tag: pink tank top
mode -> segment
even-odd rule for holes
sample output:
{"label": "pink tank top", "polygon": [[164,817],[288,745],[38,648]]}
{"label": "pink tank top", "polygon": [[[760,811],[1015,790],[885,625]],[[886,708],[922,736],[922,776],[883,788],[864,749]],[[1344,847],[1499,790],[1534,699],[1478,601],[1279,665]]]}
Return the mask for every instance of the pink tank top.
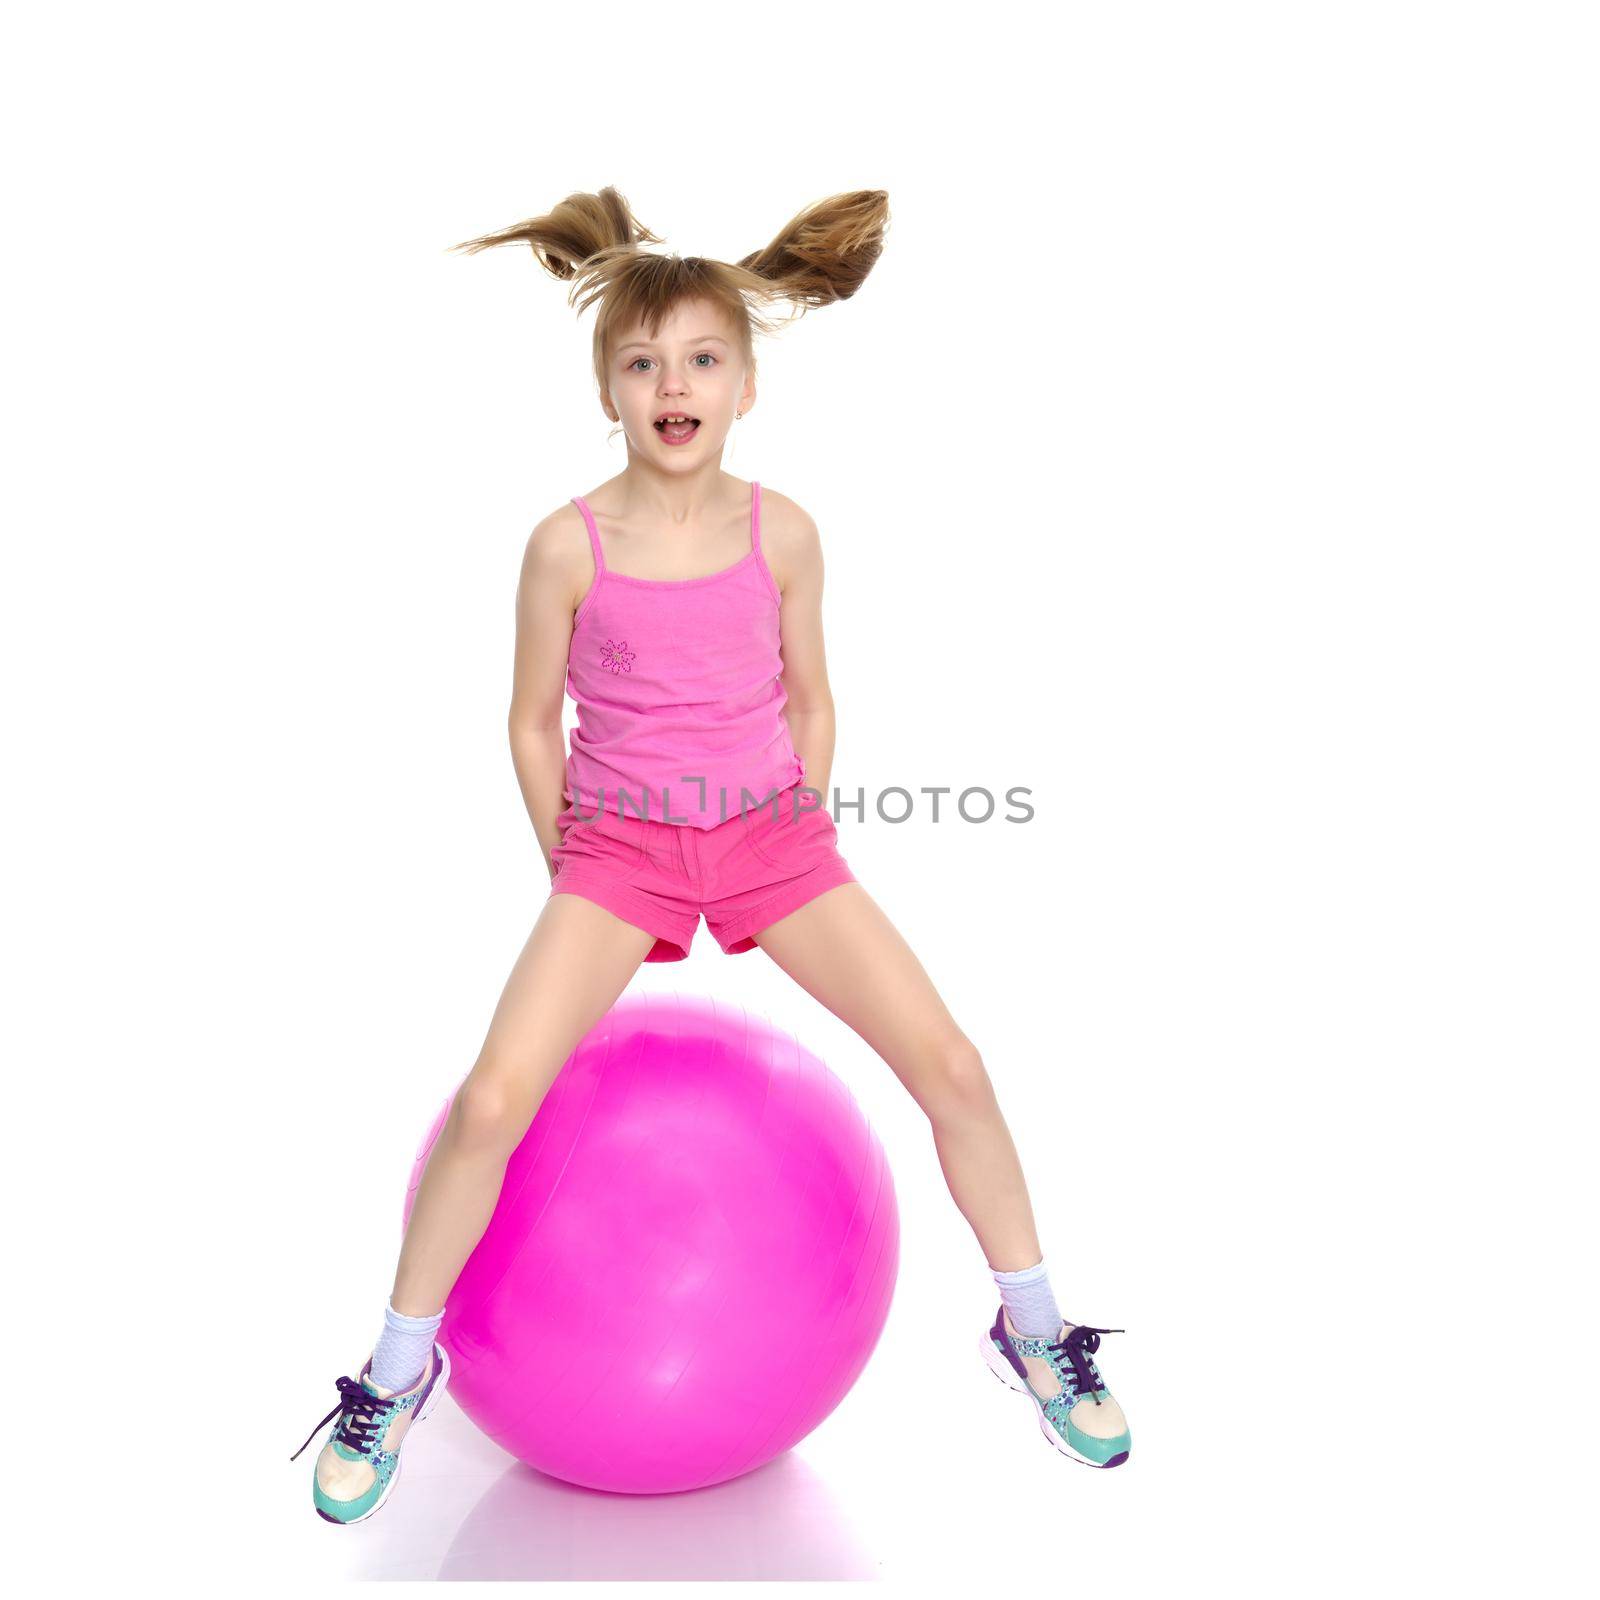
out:
{"label": "pink tank top", "polygon": [[567,764],[565,797],[585,818],[603,812],[710,829],[803,780],[805,773],[784,717],[778,591],[760,547],[760,488],[751,483],[751,551],[736,564],[706,577],[651,581],[608,570],[593,515],[582,497],[572,497],[587,525],[597,574],[573,622],[566,684],[578,710]]}

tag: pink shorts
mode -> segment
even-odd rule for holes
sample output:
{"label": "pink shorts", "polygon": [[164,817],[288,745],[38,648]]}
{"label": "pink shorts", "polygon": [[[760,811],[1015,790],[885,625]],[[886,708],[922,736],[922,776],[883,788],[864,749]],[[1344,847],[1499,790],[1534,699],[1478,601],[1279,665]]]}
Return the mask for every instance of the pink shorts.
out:
{"label": "pink shorts", "polygon": [[837,848],[837,827],[827,808],[805,809],[809,796],[795,797],[798,785],[709,829],[617,814],[612,796],[597,818],[579,820],[570,804],[558,818],[563,840],[550,854],[557,870],[549,892],[580,895],[657,937],[646,961],[686,960],[702,911],[713,937],[727,955],[757,948],[753,936],[827,890],[856,879]]}

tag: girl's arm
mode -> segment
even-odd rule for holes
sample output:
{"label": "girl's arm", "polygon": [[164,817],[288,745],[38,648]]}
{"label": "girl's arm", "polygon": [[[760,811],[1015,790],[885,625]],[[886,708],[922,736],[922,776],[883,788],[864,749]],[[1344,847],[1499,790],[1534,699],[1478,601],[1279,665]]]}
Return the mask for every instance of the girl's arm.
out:
{"label": "girl's arm", "polygon": [[[821,610],[824,572],[820,535],[813,519],[788,497],[774,495],[782,514],[772,518],[767,561],[781,592],[780,621],[783,668],[781,678],[787,697],[784,710],[797,756],[805,763],[805,785],[818,791],[827,806],[835,739],[835,710],[827,675]],[[763,504],[768,504],[768,492],[763,488]]]}
{"label": "girl's arm", "polygon": [[516,634],[513,687],[507,728],[518,782],[550,876],[555,877],[550,851],[561,842],[557,819],[565,807],[566,765],[562,710],[572,620],[584,576],[575,570],[574,545],[562,526],[559,511],[544,519],[534,529],[525,548],[516,600]]}

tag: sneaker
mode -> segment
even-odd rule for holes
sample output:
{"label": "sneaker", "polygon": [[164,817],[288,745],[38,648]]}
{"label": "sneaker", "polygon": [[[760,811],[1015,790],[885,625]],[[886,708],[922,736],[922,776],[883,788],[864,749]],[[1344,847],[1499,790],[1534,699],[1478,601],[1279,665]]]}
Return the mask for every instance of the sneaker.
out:
{"label": "sneaker", "polygon": [[980,1349],[990,1370],[1010,1388],[1030,1396],[1046,1439],[1061,1453],[1096,1468],[1116,1467],[1128,1459],[1131,1443],[1128,1425],[1119,1404],[1106,1389],[1093,1360],[1102,1333],[1125,1331],[1062,1323],[1059,1339],[1030,1338],[1018,1334],[1002,1302],[999,1314],[982,1339]]}
{"label": "sneaker", "polygon": [[377,1387],[370,1378],[371,1357],[361,1370],[359,1383],[343,1375],[336,1380],[341,1402],[315,1428],[291,1460],[296,1459],[326,1423],[339,1419],[315,1463],[312,1494],[316,1511],[327,1521],[340,1524],[356,1523],[374,1514],[386,1501],[398,1478],[400,1446],[413,1424],[428,1416],[449,1382],[450,1361],[441,1344],[435,1343],[427,1367],[411,1387],[398,1393]]}

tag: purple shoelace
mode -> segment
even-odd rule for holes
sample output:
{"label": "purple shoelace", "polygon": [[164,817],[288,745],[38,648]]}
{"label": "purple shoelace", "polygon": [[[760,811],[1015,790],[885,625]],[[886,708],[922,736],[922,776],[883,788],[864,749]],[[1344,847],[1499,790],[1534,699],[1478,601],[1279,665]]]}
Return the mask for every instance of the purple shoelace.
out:
{"label": "purple shoelace", "polygon": [[364,1456],[369,1454],[378,1436],[378,1424],[385,1419],[393,1403],[372,1394],[360,1383],[345,1375],[335,1380],[341,1395],[340,1403],[318,1423],[303,1445],[290,1457],[291,1461],[297,1458],[316,1435],[330,1420],[339,1417],[340,1421],[332,1436],[334,1440]]}
{"label": "purple shoelace", "polygon": [[1071,1367],[1077,1392],[1081,1396],[1093,1397],[1095,1391],[1105,1387],[1091,1358],[1098,1349],[1101,1335],[1107,1333],[1121,1333],[1124,1329],[1090,1327],[1086,1325],[1077,1325],[1071,1328],[1063,1340],[1052,1343],[1046,1348],[1065,1356]]}

